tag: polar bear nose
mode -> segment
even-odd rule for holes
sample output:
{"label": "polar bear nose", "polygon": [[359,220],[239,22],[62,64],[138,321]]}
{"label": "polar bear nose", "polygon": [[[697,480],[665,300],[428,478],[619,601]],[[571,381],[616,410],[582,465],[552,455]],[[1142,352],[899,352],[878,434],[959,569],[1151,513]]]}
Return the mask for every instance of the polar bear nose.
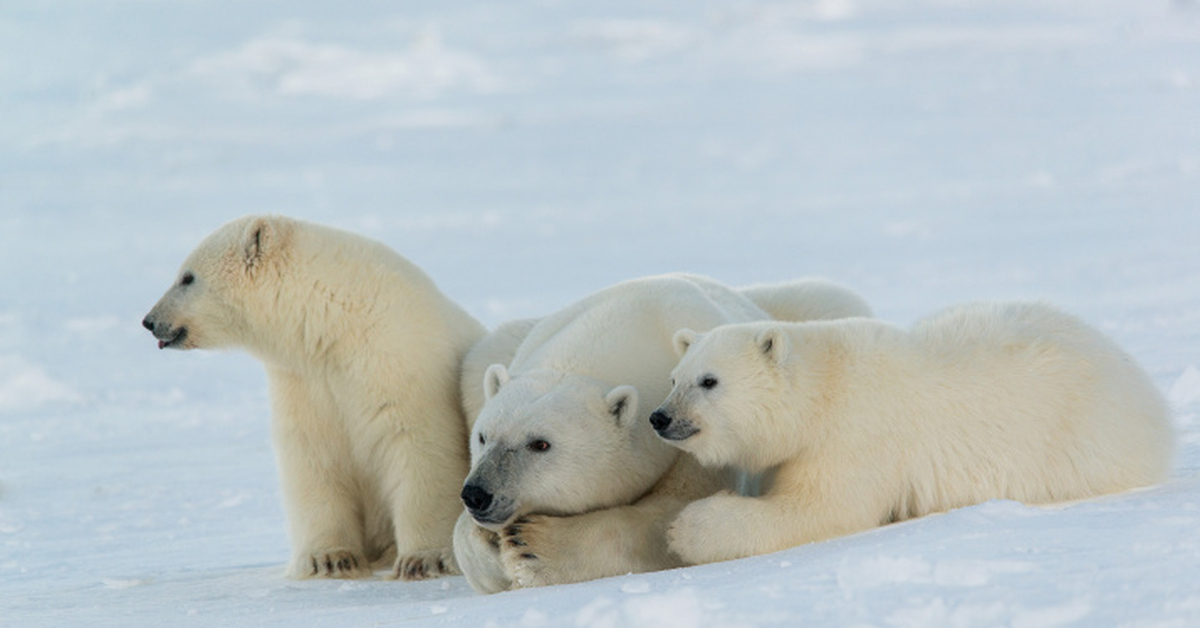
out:
{"label": "polar bear nose", "polygon": [[150,331],[154,331],[154,322],[152,322],[148,316],[142,322],[143,327]]}
{"label": "polar bear nose", "polygon": [[672,418],[661,410],[656,410],[650,415],[649,420],[652,426],[656,431],[661,432],[667,428],[672,423]]}
{"label": "polar bear nose", "polygon": [[461,498],[466,507],[473,512],[478,512],[487,511],[493,500],[493,495],[485,489],[477,485],[469,484],[463,487],[461,494]]}

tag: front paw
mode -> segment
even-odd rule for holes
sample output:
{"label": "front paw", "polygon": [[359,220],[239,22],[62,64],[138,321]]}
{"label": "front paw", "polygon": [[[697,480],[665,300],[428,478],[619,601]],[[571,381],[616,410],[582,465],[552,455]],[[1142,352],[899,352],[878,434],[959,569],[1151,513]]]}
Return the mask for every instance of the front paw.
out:
{"label": "front paw", "polygon": [[299,556],[294,559],[291,570],[291,576],[298,579],[319,578],[343,578],[348,579],[365,577],[371,575],[371,570],[369,564],[362,553],[347,549],[330,549],[306,553]]}
{"label": "front paw", "polygon": [[539,515],[528,515],[518,519],[503,529],[500,542],[500,557],[505,570],[516,587],[524,588],[544,586],[562,583],[563,579],[555,576],[553,566],[560,562],[559,551],[555,543],[548,538],[547,532],[555,518]]}
{"label": "front paw", "polygon": [[396,559],[390,578],[406,581],[416,581],[436,578],[448,575],[456,575],[461,574],[451,548],[441,549],[419,551],[400,556]]}
{"label": "front paw", "polygon": [[696,565],[720,561],[731,557],[723,550],[735,536],[746,531],[733,529],[738,525],[735,517],[731,515],[727,500],[736,498],[731,495],[720,494],[688,504],[668,527],[667,536],[669,549],[687,564]]}
{"label": "front paw", "polygon": [[476,525],[468,513],[464,512],[456,524],[454,535],[454,551],[456,560],[467,581],[473,589],[482,593],[494,593],[510,589],[513,585],[500,560],[500,536],[496,533]]}

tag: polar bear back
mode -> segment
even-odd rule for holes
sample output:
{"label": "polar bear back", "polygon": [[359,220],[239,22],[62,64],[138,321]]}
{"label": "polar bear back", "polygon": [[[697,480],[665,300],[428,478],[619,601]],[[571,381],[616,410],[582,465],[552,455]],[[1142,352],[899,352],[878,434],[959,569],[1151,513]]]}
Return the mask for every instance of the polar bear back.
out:
{"label": "polar bear back", "polygon": [[677,360],[671,341],[674,332],[682,327],[705,330],[724,324],[767,319],[769,315],[744,296],[716,281],[695,275],[669,274],[626,281],[600,291],[542,320],[532,328],[513,359],[510,370],[516,375],[523,372],[550,370],[587,376],[613,383],[627,382],[656,391],[651,397],[661,400],[670,388],[668,374]]}
{"label": "polar bear back", "polygon": [[[954,422],[957,406],[978,427],[979,447],[991,448],[996,464],[1032,472],[1020,474],[999,474],[1001,486],[993,487],[1015,499],[1045,502],[1102,494],[1163,481],[1169,473],[1174,438],[1163,396],[1131,357],[1111,340],[1073,316],[1039,303],[980,303],[949,310],[913,325],[912,340],[954,389],[935,416]],[[938,396],[940,389],[932,388],[928,394]]]}
{"label": "polar bear back", "polygon": [[891,502],[889,519],[902,519],[997,498],[1043,503],[1083,498],[1162,482],[1169,473],[1174,438],[1163,398],[1144,372],[1116,344],[1076,318],[1049,306],[1033,303],[981,304],[957,307],[916,323],[908,333],[872,321],[848,321],[827,326],[836,347],[849,348],[848,368],[839,375],[838,401],[826,419],[831,434],[828,455],[866,461],[877,478],[878,499]]}

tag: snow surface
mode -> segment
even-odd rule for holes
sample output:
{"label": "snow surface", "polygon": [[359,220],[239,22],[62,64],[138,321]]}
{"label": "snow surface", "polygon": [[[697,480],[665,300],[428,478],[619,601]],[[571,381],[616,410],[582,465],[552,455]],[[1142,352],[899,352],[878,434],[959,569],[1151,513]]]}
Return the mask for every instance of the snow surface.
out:
{"label": "snow surface", "polygon": [[[909,0],[510,2],[151,1],[87,2],[12,0],[0,6],[0,626],[374,625],[607,626],[1197,626],[1200,620],[1200,10],[1195,0]],[[474,596],[461,577],[411,584],[387,581],[297,582],[282,578],[288,549],[268,433],[264,375],[243,353],[159,352],[139,323],[196,242],[226,219],[262,211],[284,213],[372,234],[422,266],[450,295],[487,323],[549,312],[619,279],[674,270],[705,273],[735,285],[823,274],[858,288],[885,318],[904,323],[951,303],[980,298],[1042,298],[1074,311],[1112,335],[1144,365],[1175,407],[1181,442],[1173,478],[1163,486],[1054,509],[994,502],[772,555],[728,563],[491,596]]]}

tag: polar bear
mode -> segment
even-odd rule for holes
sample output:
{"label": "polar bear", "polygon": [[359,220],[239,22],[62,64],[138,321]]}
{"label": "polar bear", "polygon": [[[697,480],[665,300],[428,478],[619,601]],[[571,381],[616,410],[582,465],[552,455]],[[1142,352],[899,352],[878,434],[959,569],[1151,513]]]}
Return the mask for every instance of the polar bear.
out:
{"label": "polar bear", "polygon": [[[729,474],[704,470],[694,460],[658,443],[646,421],[650,409],[665,399],[670,371],[677,359],[670,342],[674,323],[688,318],[707,328],[723,323],[768,319],[769,314],[744,295],[710,279],[688,275],[664,275],[625,282],[602,291],[540,321],[520,321],[502,328],[477,345],[465,360],[462,395],[471,421],[471,408],[483,408],[472,429],[472,472],[461,493],[466,507],[455,532],[455,553],[471,586],[483,592],[579,581],[620,574],[664,569],[682,564],[666,550],[665,525],[686,503],[730,486]],[[870,308],[847,288],[818,279],[747,288],[783,316],[829,316],[870,315]],[[497,362],[485,371],[481,365],[489,360]]]}
{"label": "polar bear", "polygon": [[807,277],[779,283],[759,284],[739,288],[738,292],[768,313],[771,319],[788,322],[800,322],[873,316],[872,310],[867,302],[859,295],[841,284],[821,278]]}
{"label": "polar bear", "polygon": [[757,323],[723,326],[704,334],[682,329],[674,338],[682,359],[672,373],[674,388],[649,420],[663,440],[693,454],[704,466],[736,466],[753,471],[776,469],[775,483],[760,498],[720,494],[687,505],[668,532],[670,548],[688,563],[699,564],[765,553],[992,499],[1009,499],[1035,504],[1072,500],[1154,484],[1169,476],[1174,437],[1164,399],[1145,373],[1114,343],[1073,316],[1041,303],[981,303],[952,308],[915,324],[909,332],[869,319],[797,324]]}
{"label": "polar bear", "polygon": [[247,216],[224,225],[205,239],[184,263],[175,282],[142,322],[159,339],[159,348],[244,348],[266,365],[272,404],[272,428],[292,546],[291,577],[360,577],[372,574],[372,564],[393,559],[392,576],[417,580],[457,572],[451,548],[453,527],[461,506],[457,497],[468,468],[465,425],[458,392],[460,362],[485,329],[441,292],[421,270],[379,242],[339,230],[279,216]]}

